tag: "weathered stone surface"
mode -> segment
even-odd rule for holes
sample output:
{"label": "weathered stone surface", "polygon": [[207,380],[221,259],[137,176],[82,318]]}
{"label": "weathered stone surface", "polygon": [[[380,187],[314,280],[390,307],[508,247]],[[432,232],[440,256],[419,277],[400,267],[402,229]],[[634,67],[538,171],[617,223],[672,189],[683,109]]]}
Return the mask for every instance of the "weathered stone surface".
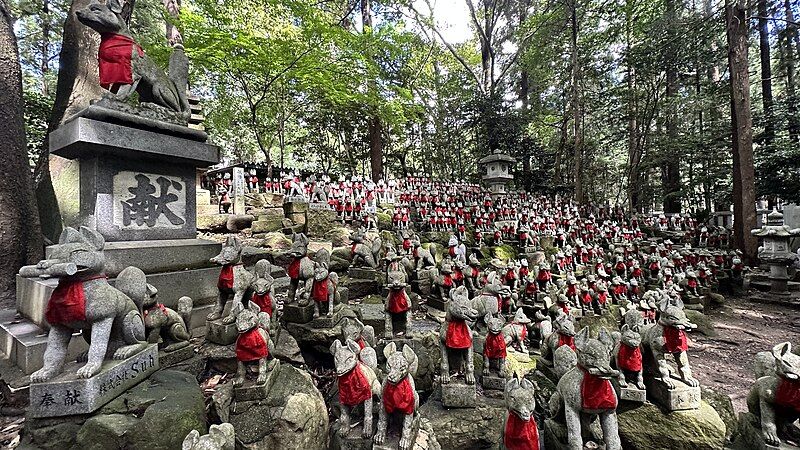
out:
{"label": "weathered stone surface", "polygon": [[256,221],[252,222],[251,229],[252,233],[268,233],[280,231],[282,227],[283,216],[267,215],[269,216],[260,216]]}
{"label": "weathered stone surface", "polygon": [[709,317],[700,311],[695,311],[690,309],[686,309],[685,312],[688,319],[693,323],[697,325],[697,329],[695,331],[703,334],[710,337],[713,337],[717,335],[717,331],[716,331],[712,322]]}
{"label": "weathered stone surface", "polygon": [[500,440],[500,434],[507,411],[502,400],[485,398],[481,398],[475,408],[459,409],[446,409],[439,400],[431,399],[420,407],[419,413],[421,418],[429,421],[436,439],[443,449],[481,449],[498,448]]}
{"label": "weathered stone surface", "polygon": [[351,243],[350,238],[351,230],[345,227],[340,226],[332,229],[328,232],[326,238],[331,241],[334,247],[341,247],[346,249],[347,253],[347,258],[349,258],[350,252],[349,244]]}
{"label": "weathered stone surface", "polygon": [[636,408],[618,413],[620,436],[622,440],[623,448],[631,450],[722,450],[725,439],[725,424],[717,413],[708,403],[703,402],[698,410],[679,411],[664,413],[655,405],[646,403]]}
{"label": "weathered stone surface", "polygon": [[696,409],[700,407],[701,401],[701,392],[699,387],[692,387],[675,378],[671,380],[675,385],[675,389],[669,389],[666,384],[659,379],[650,377],[645,377],[645,384],[647,388],[648,396],[653,402],[657,403],[669,411],[675,411]]}
{"label": "weathered stone surface", "polygon": [[227,225],[227,214],[210,214],[206,215],[197,215],[197,230],[204,231],[219,232],[225,230]]}
{"label": "weathered stone surface", "polygon": [[236,233],[251,227],[251,225],[255,219],[252,215],[244,214],[233,214],[228,216],[226,223],[226,227],[227,231],[231,232]]}
{"label": "weathered stone surface", "polygon": [[380,294],[380,287],[378,283],[375,279],[352,279],[348,277],[341,277],[341,283],[349,288],[349,299],[358,299],[373,294]]}
{"label": "weathered stone surface", "polygon": [[474,408],[477,403],[477,393],[475,384],[469,385],[464,383],[460,380],[452,379],[449,383],[441,385],[441,392],[442,403],[445,408]]}
{"label": "weathered stone surface", "polygon": [[771,446],[765,444],[759,419],[754,415],[750,413],[739,413],[738,426],[732,439],[732,448],[736,450],[798,450],[800,447],[795,446],[783,441],[782,441],[779,447]]}
{"label": "weathered stone surface", "polygon": [[738,425],[736,413],[733,406],[731,398],[724,394],[716,392],[708,388],[701,387],[701,392],[703,400],[709,404],[719,415],[726,426],[726,438],[730,438],[736,430]]}
{"label": "weathered stone surface", "polygon": [[313,319],[314,307],[312,303],[306,306],[301,306],[296,303],[284,305],[283,312],[283,318],[286,323],[304,324],[308,323]]}
{"label": "weathered stone surface", "polygon": [[238,334],[235,323],[224,324],[221,318],[213,321],[207,321],[206,330],[206,340],[219,345],[228,345],[234,343]]}
{"label": "weathered stone surface", "polygon": [[73,363],[66,365],[64,372],[46,383],[31,383],[30,394],[31,404],[28,410],[29,417],[39,418],[91,413],[118,396],[123,392],[144,380],[159,368],[157,345],[153,344],[142,351],[124,360],[104,360],[100,373],[88,379],[78,378],[75,371],[85,363]]}
{"label": "weathered stone surface", "polygon": [[327,209],[311,209],[307,212],[306,221],[306,227],[309,236],[320,237],[327,237],[329,232],[338,226],[337,217],[335,211]]}
{"label": "weathered stone surface", "polygon": [[264,400],[249,402],[237,402],[235,410],[229,411],[229,422],[234,425],[237,437],[248,449],[322,450],[327,448],[328,440],[328,413],[322,396],[316,388],[309,374],[286,364],[282,364],[277,379],[280,381],[275,383]]}
{"label": "weathered stone surface", "polygon": [[282,233],[278,232],[270,232],[263,236],[263,245],[268,248],[284,250],[288,250],[291,246],[291,240],[287,236]]}
{"label": "weathered stone surface", "polygon": [[504,391],[506,383],[506,379],[497,376],[489,375],[483,375],[481,378],[481,383],[484,389],[489,390],[497,390]]}

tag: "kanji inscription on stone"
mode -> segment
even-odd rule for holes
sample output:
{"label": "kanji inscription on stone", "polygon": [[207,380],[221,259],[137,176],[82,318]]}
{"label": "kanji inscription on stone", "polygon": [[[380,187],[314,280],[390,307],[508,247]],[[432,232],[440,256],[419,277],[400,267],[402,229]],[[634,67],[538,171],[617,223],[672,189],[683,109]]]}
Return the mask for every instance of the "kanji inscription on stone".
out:
{"label": "kanji inscription on stone", "polygon": [[124,229],[178,229],[184,227],[186,223],[186,184],[181,178],[137,172],[123,171],[115,175],[113,179],[114,225]]}

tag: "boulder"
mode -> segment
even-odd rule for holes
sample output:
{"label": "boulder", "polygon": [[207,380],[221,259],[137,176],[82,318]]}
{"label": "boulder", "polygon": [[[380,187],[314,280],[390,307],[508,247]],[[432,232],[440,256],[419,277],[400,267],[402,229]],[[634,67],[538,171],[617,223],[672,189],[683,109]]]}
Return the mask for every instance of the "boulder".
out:
{"label": "boulder", "polygon": [[268,248],[284,250],[288,250],[292,246],[292,241],[287,236],[282,233],[278,232],[271,232],[264,235],[264,246]]}
{"label": "boulder", "polygon": [[623,447],[628,450],[722,450],[726,434],[726,425],[711,405],[703,401],[700,408],[696,410],[678,411],[667,413],[662,412],[658,407],[650,403],[643,404],[635,408],[618,413],[619,429]]}
{"label": "boulder", "polygon": [[311,376],[306,372],[283,363],[279,368],[278,380],[268,392],[267,398],[259,401],[238,402],[235,408],[228,411],[228,419],[236,431],[237,440],[249,449],[324,450],[328,445],[328,412],[322,396],[315,386]]}
{"label": "boulder", "polygon": [[481,398],[477,407],[460,409],[445,409],[439,399],[431,399],[420,407],[419,414],[422,419],[429,421],[436,439],[443,449],[463,449],[498,448],[500,441],[500,435],[507,412],[503,401],[497,399]]}
{"label": "boulder", "polygon": [[326,237],[330,231],[338,227],[337,217],[335,211],[328,209],[309,209],[306,218],[306,227],[309,236],[318,237]]}
{"label": "boulder", "polygon": [[196,217],[197,230],[203,231],[220,232],[226,230],[228,214],[203,214]]}
{"label": "boulder", "polygon": [[701,312],[688,309],[686,309],[685,312],[688,319],[693,323],[697,325],[697,328],[693,331],[701,333],[709,337],[717,336],[717,333],[712,322],[708,316]]}
{"label": "boulder", "polygon": [[358,299],[373,294],[378,294],[380,291],[380,286],[376,280],[358,279],[351,279],[348,277],[342,277],[341,284],[347,286],[349,291],[349,299]]}
{"label": "boulder", "polygon": [[348,254],[349,255],[350,236],[351,232],[348,228],[342,226],[338,226],[328,231],[326,238],[332,242],[333,247],[340,247],[347,246]]}
{"label": "boulder", "polygon": [[719,393],[709,388],[701,387],[701,393],[703,400],[707,402],[719,415],[726,426],[726,432],[725,437],[729,439],[736,430],[738,425],[736,413],[733,406],[731,398],[725,394]]}
{"label": "boulder", "polygon": [[282,224],[283,216],[275,216],[272,215],[268,216],[259,216],[258,220],[252,222],[251,229],[252,233],[267,233],[280,231],[282,228]]}
{"label": "boulder", "polygon": [[271,349],[273,356],[281,360],[300,365],[305,364],[305,360],[302,355],[300,348],[296,340],[289,332],[282,328],[279,328],[275,337],[275,348]]}
{"label": "boulder", "polygon": [[237,233],[241,231],[251,227],[251,225],[255,219],[255,217],[251,215],[245,214],[232,214],[228,216],[226,223],[226,229],[230,232]]}
{"label": "boulder", "polygon": [[508,244],[503,244],[493,248],[493,255],[494,257],[504,261],[509,261],[517,259],[517,251],[512,245]]}

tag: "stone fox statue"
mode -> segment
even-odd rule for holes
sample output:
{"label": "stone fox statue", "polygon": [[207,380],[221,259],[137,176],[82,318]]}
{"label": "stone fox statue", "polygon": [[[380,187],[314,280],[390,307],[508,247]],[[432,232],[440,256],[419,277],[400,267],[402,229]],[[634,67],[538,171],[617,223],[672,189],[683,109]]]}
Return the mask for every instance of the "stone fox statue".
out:
{"label": "stone fox statue", "polygon": [[403,417],[401,437],[399,443],[399,450],[409,450],[412,445],[412,426],[413,420],[419,406],[419,398],[415,385],[413,377],[416,373],[418,366],[418,358],[410,346],[404,344],[402,351],[398,351],[394,342],[390,342],[384,349],[384,355],[387,359],[386,366],[386,376],[381,387],[381,400],[382,406],[379,410],[379,421],[374,441],[377,445],[382,445],[385,441],[388,423],[389,414],[401,413]]}
{"label": "stone fox statue", "polygon": [[446,313],[445,322],[442,326],[440,332],[441,366],[441,378],[443,385],[450,382],[450,371],[448,355],[451,350],[464,352],[461,362],[465,371],[465,383],[470,384],[475,384],[472,338],[472,331],[469,325],[478,318],[478,313],[470,304],[466,287],[461,286],[451,291]]}
{"label": "stone fox statue", "polygon": [[219,293],[215,308],[208,316],[207,320],[215,320],[221,318],[227,301],[232,297],[234,302],[229,314],[222,321],[227,324],[233,323],[236,319],[234,312],[235,307],[242,303],[244,296],[254,277],[246,270],[241,262],[241,244],[237,238],[229,236],[218,255],[210,259],[211,262],[222,266],[217,285]]}
{"label": "stone fox statue", "polygon": [[347,339],[344,346],[338,338],[330,347],[330,352],[334,357],[341,409],[339,433],[344,436],[350,431],[350,410],[362,404],[364,408],[364,424],[362,434],[364,438],[371,438],[373,433],[372,425],[373,421],[373,397],[381,395],[381,384],[376,374],[377,362],[377,357],[373,348],[369,347],[362,348],[355,340]]}
{"label": "stone fox statue", "polygon": [[382,247],[382,243],[381,239],[377,237],[370,239],[366,236],[365,230],[360,229],[351,236],[352,245],[351,249],[352,257],[352,267],[361,267],[376,268],[380,258],[380,252]]}
{"label": "stone fox statue", "polygon": [[153,286],[147,283],[147,293],[143,305],[143,315],[148,343],[159,343],[162,350],[166,352],[170,352],[180,349],[189,345],[190,334],[188,330],[188,325],[193,304],[192,299],[185,296],[178,299],[178,311],[169,308],[158,301],[158,290]]}
{"label": "stone fox statue", "polygon": [[669,389],[674,389],[675,385],[670,378],[672,370],[666,359],[666,354],[671,354],[675,360],[679,371],[681,380],[691,387],[699,387],[699,382],[692,375],[687,352],[688,346],[686,331],[697,327],[687,319],[683,307],[683,303],[680,299],[672,300],[667,298],[663,300],[659,306],[660,315],[657,323],[646,328],[642,334],[642,341],[645,347],[649,349],[658,366],[658,370],[661,379]]}
{"label": "stone fox statue", "polygon": [[555,418],[563,416],[566,423],[568,441],[566,446],[570,450],[582,450],[584,446],[582,434],[588,434],[588,430],[582,430],[583,423],[588,425],[595,417],[599,418],[606,450],[622,450],[618,429],[616,410],[618,399],[609,379],[618,376],[618,372],[610,367],[610,353],[614,338],[602,328],[596,340],[589,337],[589,328],[585,327],[579,332],[575,340],[577,359],[577,365],[562,376],[557,385],[556,393],[550,399],[550,412]]}
{"label": "stone fox statue", "polygon": [[751,413],[760,418],[764,440],[767,445],[778,447],[781,443],[780,435],[799,436],[800,432],[793,424],[800,416],[800,356],[792,353],[792,347],[788,341],[775,346],[771,352],[759,352],[756,356],[755,373],[757,380],[751,390],[747,400],[748,408]]}
{"label": "stone fox statue", "polygon": [[506,385],[505,392],[505,402],[508,412],[501,434],[501,450],[534,449],[540,449],[538,426],[533,415],[535,407],[535,388],[531,380],[513,377]]}
{"label": "stone fox statue", "polygon": [[287,273],[290,279],[290,284],[288,294],[288,302],[291,303],[295,301],[298,288],[302,281],[304,290],[308,280],[313,280],[315,272],[315,266],[314,262],[308,255],[308,246],[309,240],[303,233],[293,235],[293,240],[292,245],[287,253],[292,259],[287,269]]}
{"label": "stone fox statue", "polygon": [[134,40],[123,16],[123,8],[121,0],[109,0],[104,4],[96,0],[76,12],[77,20],[101,34],[101,42],[98,55],[100,71],[100,84],[121,100],[127,99],[134,92],[138,93],[141,102],[153,103],[175,112],[183,119],[189,119],[190,109],[186,94],[188,77],[188,60],[183,51],[182,45],[175,45],[170,61],[169,74],[165,74],[163,70],[144,54],[141,48]]}
{"label": "stone fox statue", "polygon": [[621,328],[620,340],[614,347],[613,353],[615,368],[619,370],[618,381],[621,387],[627,387],[629,381],[635,384],[638,389],[645,390],[642,371],[642,356],[640,347],[641,339],[638,329],[632,328],[625,324]]}
{"label": "stone fox statue", "polygon": [[43,367],[31,375],[31,382],[47,381],[62,372],[69,342],[74,332],[82,330],[90,344],[85,365],[78,370],[77,375],[82,378],[88,378],[100,372],[102,361],[109,355],[115,359],[124,359],[146,348],[144,322],[142,316],[142,302],[146,296],[146,276],[139,268],[127,267],[118,275],[115,288],[109,284],[104,273],[104,238],[95,231],[82,226],[80,232],[72,228],[67,228],[62,232],[58,244],[53,247],[51,259],[43,260],[36,265],[20,269],[28,273],[39,271],[38,276],[51,276],[59,278],[59,284],[51,295],[46,308],[46,318],[51,327],[49,332]]}

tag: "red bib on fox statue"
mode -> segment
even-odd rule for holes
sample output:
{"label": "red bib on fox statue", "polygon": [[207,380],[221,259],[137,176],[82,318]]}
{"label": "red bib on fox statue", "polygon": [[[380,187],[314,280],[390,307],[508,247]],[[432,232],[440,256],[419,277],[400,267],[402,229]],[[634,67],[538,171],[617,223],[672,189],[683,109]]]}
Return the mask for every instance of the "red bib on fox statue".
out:
{"label": "red bib on fox statue", "polygon": [[328,279],[318,281],[320,280],[314,280],[312,290],[312,297],[314,301],[319,302],[328,302]]}
{"label": "red bib on fox statue", "polygon": [[352,370],[344,375],[338,377],[338,383],[340,403],[351,407],[364,402],[372,397],[372,391],[368,380],[361,369],[358,363]]}
{"label": "red bib on fox statue", "polygon": [[233,289],[234,277],[234,267],[240,264],[231,264],[229,265],[224,265],[221,270],[218,280],[218,289]]}
{"label": "red bib on fox statue", "polygon": [[566,345],[570,347],[570,348],[574,350],[576,349],[574,341],[574,336],[570,336],[561,334],[559,332],[558,337],[558,343],[557,348],[563,346],[561,345]]}
{"label": "red bib on fox statue", "polygon": [[259,306],[260,310],[272,316],[272,301],[269,293],[260,294],[254,293],[253,294],[250,300],[254,303]]}
{"label": "red bib on fox statue", "polygon": [[689,350],[688,349],[688,341],[685,331],[672,327],[663,327],[663,337],[665,341],[665,350],[669,353],[675,353]]}
{"label": "red bib on fox statue", "polygon": [[780,406],[791,409],[800,413],[800,381],[794,380],[781,379],[775,394],[775,402]]}
{"label": "red bib on fox statue", "polygon": [[97,275],[85,279],[75,278],[61,278],[56,288],[51,295],[46,308],[45,317],[48,323],[52,325],[65,325],[74,322],[86,321],[85,310],[85,296],[83,288],[83,282],[103,278],[108,278],[104,275]]}
{"label": "red bib on fox statue", "polygon": [[103,33],[101,36],[101,41],[98,52],[99,72],[99,80],[102,87],[109,90],[116,84],[133,84],[132,67],[131,61],[133,48],[135,47],[140,57],[144,57],[144,53],[140,46],[130,37],[112,33]]}
{"label": "red bib on fox statue", "polygon": [[247,331],[239,334],[237,338],[235,350],[238,361],[245,362],[249,362],[259,360],[269,355],[267,343],[259,331],[259,326]]}
{"label": "red bib on fox statue", "polygon": [[448,325],[446,333],[446,345],[448,348],[459,349],[465,349],[472,346],[472,336],[469,328],[465,321],[450,321]]}
{"label": "red bib on fox statue", "polygon": [[507,354],[507,349],[504,337],[502,333],[488,333],[485,340],[484,347],[484,356],[491,359],[506,358]]}
{"label": "red bib on fox statue", "polygon": [[293,280],[298,280],[300,275],[301,258],[294,258],[290,264],[287,269],[287,275]]}
{"label": "red bib on fox statue", "polygon": [[509,411],[504,434],[503,443],[508,450],[539,450],[539,434],[537,425],[535,420],[532,416],[529,420],[524,421],[515,414]]}
{"label": "red bib on fox statue", "polygon": [[642,356],[640,347],[631,347],[624,344],[620,344],[617,360],[617,364],[619,369],[628,371],[637,372],[642,370]]}
{"label": "red bib on fox statue", "polygon": [[582,408],[588,410],[602,410],[615,409],[617,405],[617,400],[615,392],[609,380],[592,375],[587,371],[582,369],[584,374],[581,386]]}
{"label": "red bib on fox statue", "polygon": [[405,377],[399,384],[393,384],[390,382],[386,382],[383,391],[382,399],[385,411],[390,414],[396,412],[400,412],[406,415],[413,414],[415,405],[414,393],[411,387],[408,377]]}
{"label": "red bib on fox statue", "polygon": [[405,293],[404,289],[397,290],[393,289],[389,293],[389,299],[387,309],[390,313],[396,314],[405,312],[410,309]]}

